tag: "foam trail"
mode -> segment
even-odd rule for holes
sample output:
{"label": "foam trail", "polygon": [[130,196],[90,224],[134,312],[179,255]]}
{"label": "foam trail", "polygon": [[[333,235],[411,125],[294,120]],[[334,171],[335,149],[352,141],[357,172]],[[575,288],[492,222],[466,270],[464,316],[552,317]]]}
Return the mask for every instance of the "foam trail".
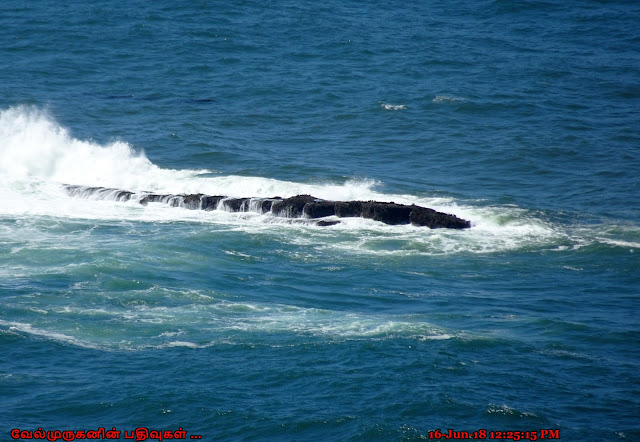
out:
{"label": "foam trail", "polygon": [[[33,316],[26,322],[0,320],[0,332],[28,335],[85,348],[106,349],[141,350],[147,348],[182,347],[197,348],[215,345],[223,341],[227,343],[262,342],[264,336],[280,333],[285,340],[303,336],[335,340],[360,339],[385,339],[399,337],[418,340],[449,339],[453,335],[440,328],[412,316],[370,315],[289,305],[240,302],[230,302],[220,300],[207,303],[152,307],[147,306],[127,307],[112,305],[98,310],[75,305],[53,308],[46,306],[46,314]],[[60,321],[61,317],[74,319],[74,323],[87,324],[81,330]],[[87,325],[97,314],[100,320]],[[105,323],[119,325],[115,328],[105,327]]]}
{"label": "foam trail", "polygon": [[381,103],[381,107],[386,110],[403,110],[407,108],[407,106],[405,105],[400,104],[398,105],[386,103]]}
{"label": "foam trail", "polygon": [[453,104],[462,103],[466,102],[466,98],[450,95],[436,95],[432,100],[433,103],[440,104]]}

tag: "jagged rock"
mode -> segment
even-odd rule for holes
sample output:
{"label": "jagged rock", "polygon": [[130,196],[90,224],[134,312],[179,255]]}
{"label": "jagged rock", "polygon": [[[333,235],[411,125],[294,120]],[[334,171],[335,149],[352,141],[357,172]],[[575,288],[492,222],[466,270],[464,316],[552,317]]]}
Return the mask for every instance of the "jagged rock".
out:
{"label": "jagged rock", "polygon": [[360,217],[362,212],[362,201],[339,201],[334,203],[335,205],[335,215],[339,217]]}
{"label": "jagged rock", "polygon": [[340,221],[336,220],[328,221],[330,220],[321,220],[316,222],[316,225],[321,226],[330,226],[335,225],[340,223]]}
{"label": "jagged rock", "polygon": [[119,191],[116,195],[116,200],[121,202],[125,202],[130,200],[133,195],[133,192],[125,191]]}
{"label": "jagged rock", "polygon": [[213,196],[203,195],[200,200],[201,204],[200,208],[203,210],[207,211],[216,210],[220,201],[224,199],[224,197],[222,196]]}
{"label": "jagged rock", "polygon": [[[472,227],[470,222],[451,215],[420,206],[399,204],[392,202],[360,201],[332,201],[324,200],[308,195],[299,195],[287,198],[276,197],[272,198],[233,198],[200,194],[165,195],[143,192],[139,194],[138,202],[143,205],[153,202],[163,203],[175,207],[182,207],[194,210],[215,210],[219,208],[232,212],[240,212],[255,211],[261,213],[270,213],[276,216],[291,218],[305,217],[313,219],[331,216],[344,217],[361,217],[378,221],[392,225],[410,224],[432,228],[444,228],[463,229]],[[124,201],[134,199],[135,193],[118,189],[64,185],[70,195],[75,196]],[[339,221],[321,220],[316,225],[327,226],[339,223]]]}
{"label": "jagged rock", "polygon": [[456,217],[452,215],[447,215],[429,208],[412,205],[410,217],[411,224],[418,226],[425,226],[431,228],[446,228],[461,229],[470,228],[471,226],[470,222]]}
{"label": "jagged rock", "polygon": [[192,210],[201,209],[201,205],[202,199],[204,195],[202,194],[192,194],[184,196],[182,204],[185,208],[192,209]]}
{"label": "jagged rock", "polygon": [[299,195],[274,202],[271,207],[271,210],[274,215],[292,218],[300,217],[303,215],[305,206],[310,203],[314,202],[318,199],[310,195]]}
{"label": "jagged rock", "polygon": [[304,208],[304,215],[310,218],[319,218],[336,215],[336,203],[332,201],[314,200],[314,201],[307,203]]}
{"label": "jagged rock", "polygon": [[66,189],[68,193],[75,196],[80,196],[87,193],[92,194],[102,199],[111,199],[116,201],[125,202],[129,200],[135,193],[114,188],[94,187],[70,186]]}
{"label": "jagged rock", "polygon": [[162,200],[164,199],[162,198],[167,197],[167,195],[148,194],[139,200],[139,204],[146,205],[151,202],[166,202]]}
{"label": "jagged rock", "polygon": [[362,217],[365,218],[372,219],[393,225],[406,224],[410,223],[411,206],[402,205],[391,202],[391,203],[376,202],[370,201],[362,204]]}
{"label": "jagged rock", "polygon": [[274,198],[268,198],[261,201],[260,207],[261,213],[267,213],[271,211],[274,203],[281,200],[281,198],[280,197],[276,197]]}
{"label": "jagged rock", "polygon": [[228,198],[221,201],[225,209],[227,209],[231,212],[247,211],[242,209],[246,206],[251,198]]}

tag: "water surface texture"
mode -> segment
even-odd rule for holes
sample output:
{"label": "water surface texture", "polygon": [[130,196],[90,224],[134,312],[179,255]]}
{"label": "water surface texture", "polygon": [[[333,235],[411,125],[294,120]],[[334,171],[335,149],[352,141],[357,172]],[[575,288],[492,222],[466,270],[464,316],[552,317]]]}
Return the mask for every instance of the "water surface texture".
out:
{"label": "water surface texture", "polygon": [[[640,3],[629,1],[420,1],[236,1],[5,1],[0,3],[0,434],[8,441],[12,430],[183,429],[206,440],[428,440],[430,431],[530,431],[558,429],[562,440],[640,440],[640,35]],[[69,196],[62,184],[116,188],[134,192],[199,193],[237,197],[287,197],[305,193],[329,200],[374,200],[426,206],[472,221],[470,230],[430,229],[350,217],[331,227],[252,212],[200,211],[160,204]]]}

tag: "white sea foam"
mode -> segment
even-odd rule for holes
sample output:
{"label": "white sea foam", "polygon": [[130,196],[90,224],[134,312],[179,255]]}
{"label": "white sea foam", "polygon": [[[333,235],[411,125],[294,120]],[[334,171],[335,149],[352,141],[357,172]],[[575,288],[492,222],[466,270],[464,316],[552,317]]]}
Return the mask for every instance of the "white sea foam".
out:
{"label": "white sea foam", "polygon": [[489,404],[486,411],[489,414],[499,414],[512,416],[516,416],[520,418],[531,417],[538,417],[535,413],[524,411],[520,411],[505,404],[501,405]]}
{"label": "white sea foam", "polygon": [[200,348],[204,347],[195,343],[184,341],[172,341],[164,345],[164,347],[179,347],[196,348]]}
{"label": "white sea foam", "polygon": [[127,143],[116,141],[104,146],[88,141],[77,140],[70,135],[67,130],[57,125],[47,113],[33,108],[19,107],[0,112],[0,175],[16,179],[35,179],[100,186],[114,187],[137,190],[142,189],[156,190],[163,184],[169,186],[180,186],[190,179],[205,171],[179,171],[160,168],[153,164],[141,153],[136,153]]}
{"label": "white sea foam", "polygon": [[451,95],[436,95],[432,100],[433,103],[440,104],[453,104],[465,102],[466,100],[465,98]]}
{"label": "white sea foam", "polygon": [[26,323],[8,321],[0,320],[0,326],[7,327],[9,331],[23,333],[44,338],[47,339],[69,344],[80,347],[87,348],[99,348],[100,346],[90,342],[56,331],[35,327],[30,324]]}
{"label": "white sea foam", "polygon": [[[219,301],[209,304],[151,307],[142,305],[134,308],[125,308],[121,305],[113,305],[104,318],[106,326],[91,322],[87,316],[93,316],[93,310],[74,307],[65,313],[53,312],[47,317],[31,317],[31,323],[0,320],[0,327],[4,327],[10,332],[30,335],[67,344],[90,348],[135,350],[174,347],[200,348],[223,342],[231,344],[238,342],[260,342],[266,334],[318,337],[331,340],[403,338],[421,340],[449,339],[454,335],[412,316],[374,315],[280,304],[263,304]],[[72,313],[77,317],[75,323],[88,324],[80,329],[59,320],[60,315]]]}
{"label": "white sea foam", "polygon": [[381,103],[381,107],[386,110],[403,110],[407,108],[407,106],[402,104],[397,104]]}
{"label": "white sea foam", "polygon": [[603,238],[600,237],[596,239],[602,243],[610,245],[633,249],[640,248],[640,243],[629,241],[617,240],[615,239]]}

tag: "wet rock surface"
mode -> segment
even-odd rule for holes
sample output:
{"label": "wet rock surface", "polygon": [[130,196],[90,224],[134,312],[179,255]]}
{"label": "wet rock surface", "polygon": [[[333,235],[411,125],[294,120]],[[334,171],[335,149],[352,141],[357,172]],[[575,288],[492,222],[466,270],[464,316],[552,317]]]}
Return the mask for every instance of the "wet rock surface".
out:
{"label": "wet rock surface", "polygon": [[[390,202],[364,201],[337,201],[323,200],[310,195],[299,195],[287,198],[276,197],[270,198],[233,198],[222,196],[213,196],[201,194],[171,194],[167,195],[143,192],[137,193],[112,188],[63,185],[71,196],[119,201],[124,202],[137,199],[140,204],[145,205],[149,203],[163,203],[175,207],[182,207],[193,210],[224,210],[230,212],[245,212],[270,213],[275,216],[290,218],[323,218],[331,216],[341,217],[361,217],[393,225],[409,224],[433,228],[465,229],[471,227],[470,222],[459,218],[454,215],[439,212],[432,209],[415,205],[407,205]],[[341,222],[336,220],[322,220],[315,223],[320,226],[331,226]]]}

